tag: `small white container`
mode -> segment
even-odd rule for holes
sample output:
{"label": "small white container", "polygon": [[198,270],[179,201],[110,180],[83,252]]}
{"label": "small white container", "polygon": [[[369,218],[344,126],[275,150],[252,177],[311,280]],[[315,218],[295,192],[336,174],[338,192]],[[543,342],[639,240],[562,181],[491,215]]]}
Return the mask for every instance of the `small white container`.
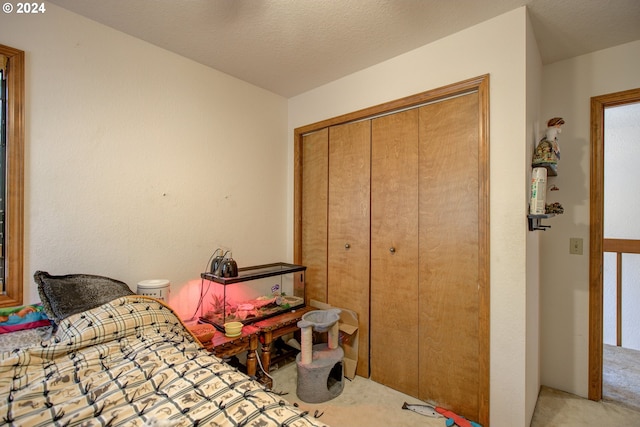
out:
{"label": "small white container", "polygon": [[143,295],[148,296],[164,301],[165,303],[168,302],[170,290],[170,281],[165,279],[154,279],[150,280],[145,280],[137,283],[137,289],[136,293],[139,295]]}
{"label": "small white container", "polygon": [[543,167],[537,167],[532,170],[531,187],[530,214],[537,215],[545,214],[545,209],[547,185],[547,170]]}
{"label": "small white container", "polygon": [[232,322],[228,322],[224,324],[225,331],[225,335],[228,337],[236,337],[242,334],[242,331],[243,325],[241,322],[233,321]]}

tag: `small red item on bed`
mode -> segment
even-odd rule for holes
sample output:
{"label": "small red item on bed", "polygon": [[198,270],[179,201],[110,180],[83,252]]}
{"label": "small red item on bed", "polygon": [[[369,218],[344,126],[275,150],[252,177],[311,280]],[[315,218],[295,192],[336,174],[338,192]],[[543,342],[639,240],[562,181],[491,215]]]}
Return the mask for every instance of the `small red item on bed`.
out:
{"label": "small red item on bed", "polygon": [[50,326],[50,321],[44,312],[41,304],[34,304],[25,306],[6,308],[0,308],[0,333],[6,333],[46,326]]}

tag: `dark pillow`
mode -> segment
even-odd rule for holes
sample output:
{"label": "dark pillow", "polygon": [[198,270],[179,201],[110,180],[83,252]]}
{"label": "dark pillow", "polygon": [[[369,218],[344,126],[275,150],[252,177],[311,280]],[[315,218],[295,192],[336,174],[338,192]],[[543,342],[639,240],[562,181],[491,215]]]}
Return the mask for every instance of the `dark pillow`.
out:
{"label": "dark pillow", "polygon": [[94,308],[120,297],[134,294],[126,283],[106,277],[86,274],[74,274],[55,276],[43,271],[36,271],[34,278],[38,286],[38,290],[45,313],[51,319],[58,322],[65,318],[74,314]]}

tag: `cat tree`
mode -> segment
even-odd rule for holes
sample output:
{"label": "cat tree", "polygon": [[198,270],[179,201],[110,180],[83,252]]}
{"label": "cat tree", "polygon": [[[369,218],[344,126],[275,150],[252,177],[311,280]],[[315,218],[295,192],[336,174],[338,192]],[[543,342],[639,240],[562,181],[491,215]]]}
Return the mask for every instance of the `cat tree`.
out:
{"label": "cat tree", "polygon": [[[302,400],[309,403],[321,403],[332,399],[340,395],[344,387],[344,368],[343,364],[344,352],[339,345],[339,328],[338,324],[340,309],[310,311],[303,316],[297,325],[301,330],[301,351],[296,358],[298,376],[297,381],[297,395]],[[313,344],[313,331],[321,333],[328,332],[327,343]]]}

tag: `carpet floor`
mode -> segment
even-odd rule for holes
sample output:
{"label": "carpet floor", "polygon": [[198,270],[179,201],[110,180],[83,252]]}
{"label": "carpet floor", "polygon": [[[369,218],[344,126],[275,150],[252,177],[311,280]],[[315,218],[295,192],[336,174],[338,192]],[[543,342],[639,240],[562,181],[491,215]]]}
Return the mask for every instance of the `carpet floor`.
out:
{"label": "carpet floor", "polygon": [[603,400],[618,403],[640,411],[640,351],[636,350],[604,344],[603,349]]}
{"label": "carpet floor", "polygon": [[[422,403],[416,399],[362,377],[357,377],[352,381],[346,380],[343,392],[335,398],[324,403],[312,404],[302,402],[296,395],[296,386],[297,371],[295,363],[290,363],[270,373],[274,380],[273,390],[285,393],[284,398],[309,412],[309,416],[320,415],[319,420],[333,427],[445,427],[444,418],[430,418],[402,408],[403,403]],[[568,393],[562,392],[546,387],[542,387],[530,427],[579,427],[592,426],[603,427],[640,426],[640,411],[635,411],[627,407],[608,402],[593,402]],[[514,425],[509,427],[527,427]]]}

